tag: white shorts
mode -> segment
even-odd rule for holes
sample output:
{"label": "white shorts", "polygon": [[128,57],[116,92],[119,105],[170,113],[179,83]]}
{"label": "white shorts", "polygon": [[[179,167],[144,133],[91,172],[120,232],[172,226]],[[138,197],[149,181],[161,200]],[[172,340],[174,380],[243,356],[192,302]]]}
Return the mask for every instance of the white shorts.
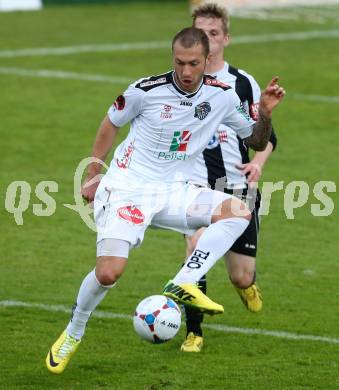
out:
{"label": "white shorts", "polygon": [[[142,186],[135,186],[130,181],[124,183],[119,180],[119,185],[114,188],[112,178],[106,175],[102,179],[95,195],[94,208],[94,213],[97,230],[97,242],[107,238],[119,239],[129,242],[132,248],[140,245],[143,239],[145,231],[149,226],[177,231],[184,234],[192,235],[196,229],[210,224],[213,210],[224,200],[233,196],[185,182],[147,184]],[[192,215],[187,215],[188,208],[200,194],[205,195],[201,198],[206,198],[205,204],[198,205],[193,211]]]}

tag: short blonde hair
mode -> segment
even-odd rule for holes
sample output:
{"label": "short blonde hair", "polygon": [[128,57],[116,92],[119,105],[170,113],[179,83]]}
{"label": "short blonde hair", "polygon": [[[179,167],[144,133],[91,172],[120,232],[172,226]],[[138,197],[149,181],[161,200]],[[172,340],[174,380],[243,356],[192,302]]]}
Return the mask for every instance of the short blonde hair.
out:
{"label": "short blonde hair", "polygon": [[221,19],[224,33],[227,34],[229,33],[230,22],[229,18],[229,14],[226,8],[214,3],[208,3],[199,7],[194,10],[192,15],[193,19],[193,25],[195,25],[196,19],[199,17]]}

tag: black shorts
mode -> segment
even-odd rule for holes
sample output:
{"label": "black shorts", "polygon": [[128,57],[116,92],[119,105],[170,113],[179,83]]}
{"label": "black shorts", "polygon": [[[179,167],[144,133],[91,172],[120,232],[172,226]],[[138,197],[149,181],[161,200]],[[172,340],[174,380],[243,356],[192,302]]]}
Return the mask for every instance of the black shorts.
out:
{"label": "black shorts", "polygon": [[[254,201],[254,207],[252,213],[252,218],[248,226],[242,235],[238,238],[230,249],[233,252],[252,257],[256,257],[257,249],[258,238],[259,228],[259,211],[261,199],[261,195],[259,190],[257,190],[256,197]],[[241,194],[239,194],[239,190],[235,191],[230,190],[226,190],[223,192],[234,195],[244,200],[247,195],[247,189],[243,189]],[[252,202],[249,203],[252,204]]]}

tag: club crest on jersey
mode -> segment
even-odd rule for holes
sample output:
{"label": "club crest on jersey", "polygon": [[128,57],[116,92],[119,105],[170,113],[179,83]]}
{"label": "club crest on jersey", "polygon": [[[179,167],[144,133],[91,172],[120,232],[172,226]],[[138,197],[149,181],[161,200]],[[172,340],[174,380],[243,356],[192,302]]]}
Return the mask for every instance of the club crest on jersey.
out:
{"label": "club crest on jersey", "polygon": [[195,107],[195,112],[194,117],[199,118],[197,119],[201,120],[205,119],[211,110],[211,107],[209,102],[203,102]]}
{"label": "club crest on jersey", "polygon": [[125,97],[122,95],[121,95],[117,97],[115,102],[114,103],[114,107],[118,110],[120,111],[124,109],[125,105]]}
{"label": "club crest on jersey", "polygon": [[121,207],[117,210],[117,214],[120,218],[125,219],[125,220],[134,224],[140,224],[144,222],[145,218],[145,217],[141,211],[136,207],[132,205],[131,205]]}

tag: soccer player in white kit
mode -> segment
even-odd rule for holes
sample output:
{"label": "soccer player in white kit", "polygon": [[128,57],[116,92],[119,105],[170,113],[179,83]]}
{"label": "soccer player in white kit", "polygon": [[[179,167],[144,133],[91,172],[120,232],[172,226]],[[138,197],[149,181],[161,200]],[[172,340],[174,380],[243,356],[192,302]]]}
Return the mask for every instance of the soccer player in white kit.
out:
{"label": "soccer player in white kit", "polygon": [[223,313],[223,307],[210,299],[197,288],[196,283],[230,247],[246,228],[251,218],[251,213],[243,202],[231,195],[187,183],[195,160],[205,147],[221,123],[227,124],[253,148],[263,150],[266,146],[271,133],[271,112],[281,101],[285,93],[284,89],[277,84],[277,77],[271,81],[261,95],[258,122],[253,121],[242,108],[238,97],[232,88],[204,74],[209,52],[208,38],[202,30],[191,27],[182,30],[174,38],[172,44],[174,71],[140,80],[133,84],[116,100],[99,128],[92,152],[93,158],[104,160],[111,148],[119,128],[128,122],[132,123],[126,139],[116,148],[109,170],[99,184],[86,186],[101,170],[100,164],[94,162],[89,165],[87,178],[82,191],[83,197],[90,201],[94,198],[94,211],[97,230],[97,260],[95,269],[86,276],[81,285],[69,324],[51,348],[46,358],[47,368],[54,373],[62,373],[80,343],[91,314],[122,274],[127,263],[129,250],[141,244],[146,228],[151,225],[188,234],[203,226],[208,227],[201,236],[194,251],[175,277],[165,286],[163,294],[183,304],[193,306],[209,314]]}
{"label": "soccer player in white kit", "polygon": [[[277,144],[276,136],[273,130],[265,150],[256,153],[250,162],[249,151],[246,145],[231,128],[221,125],[210,141],[207,147],[197,159],[191,178],[193,182],[203,184],[227,193],[233,193],[242,198],[246,197],[251,206],[252,218],[249,225],[244,232],[235,242],[225,256],[225,261],[231,281],[247,309],[253,312],[259,312],[262,307],[262,295],[255,282],[256,268],[257,237],[259,230],[259,220],[258,213],[260,205],[260,191],[253,187],[249,188],[248,183],[257,183],[260,177],[262,168]],[[236,91],[246,112],[255,120],[257,119],[260,94],[260,88],[255,79],[245,71],[235,68],[224,60],[224,50],[228,45],[230,40],[229,31],[229,16],[226,9],[216,4],[208,3],[195,9],[193,13],[193,26],[203,29],[209,38],[211,58],[204,72],[229,85]],[[185,306],[187,333],[186,338],[180,349],[185,352],[199,352],[203,345],[203,335],[201,325],[204,316],[200,311]],[[187,243],[186,258],[191,254],[199,237],[203,230],[203,227],[190,237],[186,237]],[[198,283],[199,288],[206,294],[207,286],[206,277],[204,276]]]}

